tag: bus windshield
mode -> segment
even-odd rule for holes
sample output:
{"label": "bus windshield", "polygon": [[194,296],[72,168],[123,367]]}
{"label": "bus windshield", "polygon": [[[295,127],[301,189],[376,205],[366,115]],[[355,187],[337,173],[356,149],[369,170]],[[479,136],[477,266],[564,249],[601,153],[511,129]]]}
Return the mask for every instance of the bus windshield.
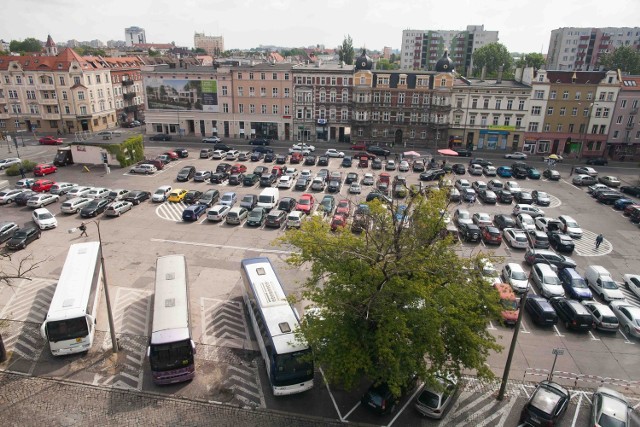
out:
{"label": "bus windshield", "polygon": [[55,342],[79,338],[83,338],[89,335],[89,331],[86,319],[85,317],[80,317],[78,318],[47,322],[46,325],[47,336],[50,342]]}
{"label": "bus windshield", "polygon": [[191,365],[194,363],[193,356],[193,349],[190,340],[185,340],[172,343],[151,345],[149,360],[150,358],[151,369],[154,371],[166,371],[186,367]]}
{"label": "bus windshield", "polygon": [[273,374],[273,384],[276,386],[283,386],[296,384],[305,379],[313,379],[313,363],[311,359],[311,350],[307,349],[299,352],[284,354],[275,356],[275,368]]}

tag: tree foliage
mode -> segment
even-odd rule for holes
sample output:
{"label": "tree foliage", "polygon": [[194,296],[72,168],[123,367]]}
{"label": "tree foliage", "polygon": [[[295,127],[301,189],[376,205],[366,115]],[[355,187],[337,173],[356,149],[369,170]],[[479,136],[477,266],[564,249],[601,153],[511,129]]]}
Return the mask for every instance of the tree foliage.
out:
{"label": "tree foliage", "polygon": [[464,369],[473,369],[482,377],[492,377],[492,373],[484,364],[489,352],[501,349],[486,329],[489,319],[498,317],[500,312],[497,293],[482,277],[477,267],[482,254],[462,259],[456,252],[455,240],[443,233],[444,223],[441,211],[447,206],[444,191],[434,190],[428,198],[418,195],[406,204],[410,222],[393,213],[398,211],[398,205],[386,206],[377,201],[370,203],[369,227],[359,236],[347,229],[332,233],[326,223],[316,216],[304,223],[300,230],[288,230],[280,240],[297,248],[287,261],[296,269],[309,264],[311,273],[297,298],[310,302],[318,310],[309,310],[314,315],[304,315],[298,338],[304,338],[314,350],[315,361],[321,366],[330,383],[352,388],[360,383],[363,376],[377,383],[387,382],[395,395],[416,372],[422,379],[431,380],[436,371],[458,374]]}
{"label": "tree foliage", "polygon": [[522,56],[518,61],[516,65],[519,67],[532,67],[537,70],[542,68],[544,66],[545,62],[544,56],[542,54],[533,52],[534,53],[529,53]]}
{"label": "tree foliage", "polygon": [[640,74],[640,52],[633,48],[628,46],[621,46],[610,53],[604,54],[600,59],[601,65],[608,69],[613,70],[620,69],[622,72],[633,75]]}
{"label": "tree foliage", "polygon": [[383,70],[390,70],[399,69],[399,65],[392,62],[392,61],[382,58],[378,61],[377,66],[377,68]]}
{"label": "tree foliage", "polygon": [[488,44],[476,50],[473,54],[473,75],[477,77],[481,76],[482,68],[486,66],[486,77],[496,77],[500,66],[503,65],[503,77],[506,78],[512,74],[513,59],[507,49],[503,44],[497,42]]}
{"label": "tree foliage", "polygon": [[354,53],[353,42],[351,36],[347,35],[344,39],[341,46],[338,47],[338,53],[340,61],[344,61],[345,64],[351,65],[354,63],[355,51]]}
{"label": "tree foliage", "polygon": [[27,38],[22,41],[12,40],[10,43],[10,51],[13,52],[25,53],[28,52],[42,52],[42,45],[40,41],[34,38]]}
{"label": "tree foliage", "polygon": [[81,56],[100,56],[105,57],[106,53],[104,49],[96,48],[90,46],[84,45],[77,47],[73,49]]}

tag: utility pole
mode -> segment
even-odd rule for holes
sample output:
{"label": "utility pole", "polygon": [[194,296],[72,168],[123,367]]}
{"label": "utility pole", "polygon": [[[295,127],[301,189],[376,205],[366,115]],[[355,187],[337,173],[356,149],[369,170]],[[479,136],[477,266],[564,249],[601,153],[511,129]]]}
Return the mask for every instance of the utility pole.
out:
{"label": "utility pole", "polygon": [[515,350],[516,345],[522,319],[527,296],[530,287],[527,287],[520,300],[519,309],[517,320],[515,325],[511,343],[505,367],[499,392],[496,400],[502,401],[505,395],[507,382],[509,377],[510,369]]}

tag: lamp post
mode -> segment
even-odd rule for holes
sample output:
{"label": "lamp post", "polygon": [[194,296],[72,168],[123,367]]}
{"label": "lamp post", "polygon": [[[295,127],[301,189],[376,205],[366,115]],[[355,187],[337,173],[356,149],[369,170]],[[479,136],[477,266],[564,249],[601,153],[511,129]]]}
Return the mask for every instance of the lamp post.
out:
{"label": "lamp post", "polygon": [[498,393],[497,400],[503,400],[505,395],[507,382],[509,377],[510,369],[515,350],[516,345],[522,319],[527,296],[529,289],[529,283],[527,287],[520,300],[518,315],[515,326],[505,367],[500,388]]}
{"label": "lamp post", "polygon": [[[111,338],[112,344],[112,352],[117,355],[118,351],[118,344],[116,335],[114,322],[109,293],[108,287],[107,274],[104,258],[103,251],[100,228],[100,220],[92,220],[88,221],[95,224],[97,228],[99,242],[100,252],[100,259],[103,277],[104,290],[106,302],[108,319]],[[73,228],[69,230],[69,233],[72,233],[78,230],[78,228]]]}

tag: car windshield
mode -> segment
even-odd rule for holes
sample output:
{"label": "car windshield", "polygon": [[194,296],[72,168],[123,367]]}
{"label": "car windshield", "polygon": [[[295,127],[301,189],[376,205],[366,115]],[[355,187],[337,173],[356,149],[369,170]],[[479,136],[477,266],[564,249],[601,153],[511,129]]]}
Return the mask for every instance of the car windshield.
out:
{"label": "car windshield", "polygon": [[248,217],[252,219],[258,219],[262,217],[262,210],[253,210],[249,213]]}
{"label": "car windshield", "polygon": [[538,198],[548,198],[548,197],[547,193],[542,192],[538,192],[537,195]]}
{"label": "car windshield", "polygon": [[616,283],[612,280],[611,279],[607,280],[603,280],[602,283],[602,288],[605,289],[615,290],[619,288],[618,287]]}
{"label": "car windshield", "polygon": [[466,219],[470,218],[470,214],[467,212],[460,212],[458,216],[461,219]]}
{"label": "car windshield", "polygon": [[511,278],[517,280],[526,280],[527,278],[526,273],[525,275],[524,271],[512,271],[511,274]]}
{"label": "car windshield", "polygon": [[48,213],[42,213],[38,215],[38,218],[42,220],[43,219],[48,219],[53,218],[53,215],[51,213],[47,212]]}
{"label": "car windshield", "polygon": [[625,421],[617,419],[608,414],[604,413],[602,413],[597,423],[598,426],[609,427],[626,427],[627,425]]}
{"label": "car windshield", "polygon": [[309,205],[310,203],[310,199],[309,199],[303,198],[305,199],[300,199],[298,203],[301,205]]}
{"label": "car windshield", "polygon": [[418,400],[421,404],[430,408],[438,408],[440,405],[440,396],[429,390],[423,390],[423,391],[418,398]]}
{"label": "car windshield", "polygon": [[567,227],[576,228],[578,228],[578,224],[576,222],[572,221],[567,221],[566,223]]}
{"label": "car windshield", "polygon": [[560,284],[559,279],[555,276],[544,276],[543,279],[543,283],[547,284],[558,285]]}
{"label": "car windshield", "polygon": [[559,393],[554,391],[553,389],[540,387],[531,401],[531,406],[537,409],[546,414],[553,414],[555,408],[562,397]]}
{"label": "car windshield", "polygon": [[577,288],[587,288],[587,286],[584,280],[580,279],[576,279],[572,281],[572,287]]}

